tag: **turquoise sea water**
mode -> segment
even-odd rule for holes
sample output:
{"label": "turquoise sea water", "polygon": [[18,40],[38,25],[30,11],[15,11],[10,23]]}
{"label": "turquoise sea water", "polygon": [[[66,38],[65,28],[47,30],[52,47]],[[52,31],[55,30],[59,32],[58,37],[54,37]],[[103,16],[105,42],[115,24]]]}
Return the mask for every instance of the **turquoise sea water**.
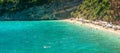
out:
{"label": "turquoise sea water", "polygon": [[120,38],[116,36],[118,35],[113,33],[112,33],[96,29],[82,25],[73,24],[68,22],[62,21],[7,21],[2,21],[4,22],[0,22],[0,53],[120,53]]}

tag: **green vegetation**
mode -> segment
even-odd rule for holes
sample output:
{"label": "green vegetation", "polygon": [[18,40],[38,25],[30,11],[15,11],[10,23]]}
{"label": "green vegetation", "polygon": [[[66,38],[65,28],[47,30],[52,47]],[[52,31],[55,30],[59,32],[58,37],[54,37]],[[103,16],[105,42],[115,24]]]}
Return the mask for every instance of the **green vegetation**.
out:
{"label": "green vegetation", "polygon": [[[65,14],[67,15],[66,17],[67,19],[67,16],[71,16],[70,15],[65,13],[73,12],[70,14],[74,17],[87,19],[92,20],[101,20],[111,22],[117,22],[119,25],[120,19],[120,1],[118,0],[0,0],[0,14],[1,16],[6,13],[7,14],[8,14],[7,18],[8,17],[18,16],[15,14],[26,14],[26,13],[31,15],[32,14],[37,14],[33,16],[39,15],[39,17],[40,17],[47,14],[48,18],[50,16],[52,16],[56,18],[56,16],[57,16],[61,17],[65,15]],[[42,13],[38,13],[39,12],[41,11],[46,11]],[[37,10],[41,8],[42,8],[44,9],[42,10]],[[29,9],[32,8],[33,10],[33,11]],[[62,13],[55,13],[57,12],[61,12]],[[45,4],[50,4],[48,5],[43,5]],[[41,6],[42,7],[37,7],[37,6]],[[76,10],[76,6],[78,6],[77,8]],[[27,11],[28,9],[29,13]],[[63,10],[65,12],[62,12]],[[10,14],[14,13],[13,14],[13,15]],[[35,18],[34,16],[33,20]],[[36,7],[38,8],[33,8]],[[34,10],[36,9],[37,11]],[[64,14],[64,15],[60,15],[63,14]],[[81,3],[82,1],[82,5]],[[36,11],[37,13],[35,13]],[[23,12],[25,13],[22,13]]]}
{"label": "green vegetation", "polygon": [[[120,18],[120,17],[117,17],[116,15],[114,15],[115,11],[113,9],[111,9],[111,5],[110,5],[111,3],[110,3],[110,0],[84,0],[82,4],[80,4],[75,12],[73,12],[71,14],[73,17],[81,18],[81,17],[85,19],[89,19],[89,20],[103,20],[103,21],[108,21],[109,22],[117,21],[118,20],[118,18]],[[119,3],[120,1],[118,1]],[[120,20],[120,19],[119,20]]]}

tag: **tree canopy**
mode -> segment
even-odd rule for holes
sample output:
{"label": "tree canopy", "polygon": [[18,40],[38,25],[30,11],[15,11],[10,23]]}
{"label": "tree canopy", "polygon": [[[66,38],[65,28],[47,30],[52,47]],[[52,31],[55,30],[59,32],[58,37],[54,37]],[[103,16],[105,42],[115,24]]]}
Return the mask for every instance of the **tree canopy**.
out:
{"label": "tree canopy", "polygon": [[[113,5],[111,2],[113,2],[114,3],[115,1],[114,2],[109,0],[84,0],[83,3],[78,6],[77,10],[74,12],[71,13],[74,17],[83,17],[84,19],[89,19],[89,20],[104,20],[104,21],[113,22],[113,21],[116,21],[116,18],[117,20],[120,20],[120,19],[118,19],[118,17],[114,14],[115,13],[115,10],[111,8],[112,6],[111,5]],[[120,2],[120,1],[118,1],[116,0],[116,2]],[[120,16],[119,14],[118,16]],[[114,5],[115,6],[115,5]],[[118,6],[117,6],[118,7]],[[119,17],[120,18],[120,17]]]}

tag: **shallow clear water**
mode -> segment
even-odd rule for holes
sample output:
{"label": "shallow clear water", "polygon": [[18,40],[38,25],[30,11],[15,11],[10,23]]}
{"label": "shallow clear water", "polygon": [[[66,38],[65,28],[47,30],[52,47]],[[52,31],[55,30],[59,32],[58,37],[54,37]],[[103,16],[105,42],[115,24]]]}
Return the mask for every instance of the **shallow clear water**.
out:
{"label": "shallow clear water", "polygon": [[88,27],[87,26],[74,24],[63,21],[20,21],[8,21],[10,22],[5,21],[4,22],[0,22],[0,53],[120,53],[120,40],[118,36],[117,38],[117,34],[112,33],[103,31]]}

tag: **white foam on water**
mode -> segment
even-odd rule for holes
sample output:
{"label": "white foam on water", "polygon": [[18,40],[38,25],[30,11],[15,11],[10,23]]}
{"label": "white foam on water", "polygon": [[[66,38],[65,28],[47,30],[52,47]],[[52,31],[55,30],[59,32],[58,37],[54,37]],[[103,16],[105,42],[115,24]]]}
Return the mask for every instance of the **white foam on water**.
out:
{"label": "white foam on water", "polygon": [[43,48],[51,48],[51,46],[48,46],[44,45]]}

